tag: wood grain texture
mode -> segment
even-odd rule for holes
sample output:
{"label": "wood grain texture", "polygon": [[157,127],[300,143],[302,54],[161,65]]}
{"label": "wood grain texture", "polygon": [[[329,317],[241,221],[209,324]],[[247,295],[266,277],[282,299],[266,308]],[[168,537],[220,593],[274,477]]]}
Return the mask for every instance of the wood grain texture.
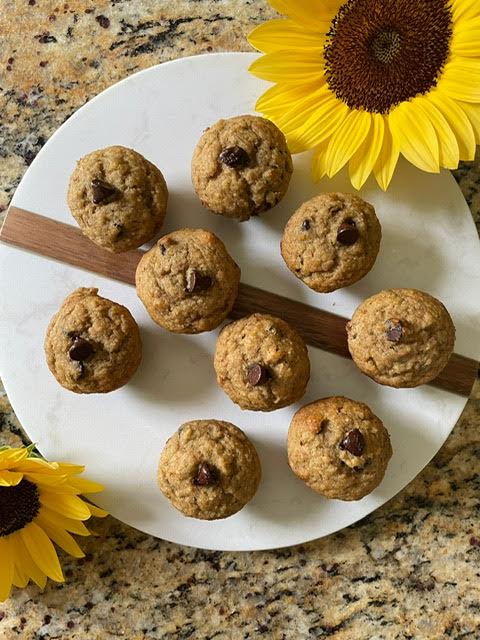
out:
{"label": "wood grain texture", "polygon": [[[0,234],[1,241],[128,284],[135,285],[135,269],[144,252],[139,250],[118,254],[111,253],[97,246],[82,234],[78,228],[14,207],[10,207]],[[310,345],[346,358],[350,358],[345,327],[347,319],[290,299],[241,283],[236,303],[230,316],[235,319],[257,312],[276,315],[293,325]],[[478,373],[479,362],[454,353],[445,369],[431,384],[442,389],[468,397]]]}

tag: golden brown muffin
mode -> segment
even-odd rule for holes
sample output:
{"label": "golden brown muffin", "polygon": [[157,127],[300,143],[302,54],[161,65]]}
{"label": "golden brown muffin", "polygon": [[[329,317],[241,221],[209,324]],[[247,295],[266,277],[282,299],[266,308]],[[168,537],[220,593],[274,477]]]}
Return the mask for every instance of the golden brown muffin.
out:
{"label": "golden brown muffin", "polygon": [[373,206],[355,195],[336,193],[326,193],[315,197],[301,205],[286,224],[281,244],[282,255],[289,269],[310,288],[319,292],[329,292],[351,285],[365,276],[373,267],[379,250],[381,238],[381,228]]}
{"label": "golden brown muffin", "polygon": [[214,213],[244,221],[274,207],[284,196],[288,188],[293,169],[292,160],[283,133],[271,122],[258,116],[242,115],[225,120],[221,120],[204,132],[194,151],[191,170],[193,186],[203,205]]}
{"label": "golden brown muffin", "polygon": [[160,230],[165,216],[168,198],[168,190],[163,176],[160,170],[134,150],[120,146],[112,146],[89,153],[79,160],[70,180],[68,195],[68,204],[72,214],[87,237],[100,246],[115,253],[127,251],[138,247],[150,240]]}
{"label": "golden brown muffin", "polygon": [[142,344],[138,326],[129,311],[121,305],[99,296],[97,288],[80,288],[68,296],[49,324],[44,345],[48,365],[53,375],[62,386],[77,393],[105,393],[116,389],[127,383],[139,366],[142,355]]}
{"label": "golden brown muffin", "polygon": [[162,237],[153,248],[144,255],[138,265],[136,273],[137,294],[145,306],[153,321],[171,332],[193,334],[211,330],[218,326],[230,312],[237,296],[240,279],[240,269],[228,253],[222,241],[211,232],[201,229],[182,229]]}
{"label": "golden brown muffin", "polygon": [[307,348],[301,336],[288,324],[279,318],[265,314],[254,314],[227,325],[221,332],[217,342],[214,363],[218,383],[232,400],[243,409],[270,411],[290,405],[300,399],[304,395],[310,374],[310,365]]}
{"label": "golden brown muffin", "polygon": [[428,294],[414,289],[390,289],[381,292],[365,300],[356,310],[351,320],[347,325],[348,345],[352,358],[361,371],[381,384],[394,387],[414,387],[429,382],[438,376],[446,365],[453,351],[455,339],[455,328],[448,312],[442,303]]}
{"label": "golden brown muffin", "polygon": [[383,478],[392,453],[389,435],[381,420],[371,412],[367,405],[342,397],[328,397],[306,405],[296,412],[290,426],[288,436],[288,460],[292,471],[312,489],[325,497],[348,501],[361,499],[379,485]]}
{"label": "golden brown muffin", "polygon": [[261,470],[260,461],[253,445],[244,433],[237,427],[230,423],[213,419],[187,422],[168,440],[161,455],[158,470],[158,481],[160,489],[172,504],[185,515],[194,518],[209,520],[225,518],[239,511],[252,499],[256,492],[261,478]]}

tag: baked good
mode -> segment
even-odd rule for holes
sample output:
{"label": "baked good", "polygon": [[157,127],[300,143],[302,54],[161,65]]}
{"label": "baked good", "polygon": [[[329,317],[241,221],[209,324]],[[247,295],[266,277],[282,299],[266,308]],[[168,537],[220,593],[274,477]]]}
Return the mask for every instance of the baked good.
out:
{"label": "baked good", "polygon": [[138,247],[152,239],[162,226],[166,211],[168,196],[167,186],[160,170],[136,151],[122,146],[113,146],[97,150],[81,158],[78,162],[70,180],[68,192],[68,204],[72,214],[87,237],[100,246],[115,253],[127,251]]}
{"label": "baked good", "polygon": [[288,460],[292,471],[312,489],[325,497],[347,501],[358,500],[368,494],[379,485],[383,478],[392,453],[389,435],[382,422],[365,404],[343,397],[328,397],[306,405],[297,411],[292,420],[288,434]]}
{"label": "baked good", "polygon": [[196,420],[183,424],[167,442],[161,454],[158,470],[158,483],[161,490],[174,507],[187,516],[207,520],[225,518],[239,511],[252,499],[256,492],[261,478],[261,470],[260,461],[253,445],[241,429],[228,422],[212,420]]}
{"label": "baked good", "polygon": [[151,250],[146,253],[139,262],[136,273],[136,281],[137,293],[154,322],[172,332],[193,334],[211,330],[218,326],[226,317],[232,308],[237,295],[240,278],[240,269],[228,253],[222,241],[211,232],[201,229],[181,229],[162,237]]}
{"label": "baked good", "polygon": [[58,311],[52,318],[48,327],[44,346],[48,366],[53,375],[62,386],[77,393],[104,393],[112,391],[126,384],[139,366],[142,356],[142,345],[139,329],[133,317],[125,307],[100,296],[97,288],[79,288],[67,297]]}
{"label": "baked good", "polygon": [[293,169],[291,156],[283,134],[272,122],[258,116],[242,115],[228,119],[219,121],[205,131],[194,150],[191,169],[193,186],[203,205],[214,213],[244,221],[273,207],[282,199],[287,190]]}
{"label": "baked good", "polygon": [[348,347],[354,361],[361,371],[381,384],[394,387],[415,387],[435,379],[446,365],[453,351],[455,338],[455,329],[452,319],[442,303],[427,293],[413,289],[388,289],[380,292],[364,301],[356,310],[351,320],[347,325]]}
{"label": "baked good", "polygon": [[243,409],[267,411],[275,410],[292,404],[303,396],[310,376],[310,364],[305,343],[299,334],[288,324],[279,318],[265,314],[254,314],[231,323],[223,328],[217,341],[214,363],[218,383],[233,401]]}
{"label": "baked good", "polygon": [[329,292],[351,285],[365,276],[373,267],[379,250],[381,238],[381,227],[372,205],[354,195],[339,193],[323,193],[302,204],[286,224],[281,243],[281,253],[289,269],[310,288],[319,292]]}

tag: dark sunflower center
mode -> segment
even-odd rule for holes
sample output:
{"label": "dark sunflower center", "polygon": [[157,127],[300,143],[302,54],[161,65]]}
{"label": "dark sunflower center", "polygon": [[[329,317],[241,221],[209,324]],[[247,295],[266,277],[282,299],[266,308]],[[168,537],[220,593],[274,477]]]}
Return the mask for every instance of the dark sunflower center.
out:
{"label": "dark sunflower center", "polygon": [[340,8],[332,23],[325,48],[326,76],[329,87],[348,107],[378,113],[387,113],[392,107],[417,95],[426,93],[435,86],[449,54],[449,45],[452,32],[452,18],[448,0],[350,0]]}
{"label": "dark sunflower center", "polygon": [[373,40],[371,44],[371,52],[376,59],[380,62],[387,64],[391,63],[395,58],[399,52],[401,47],[401,39],[399,34],[395,31],[380,31]]}
{"label": "dark sunflower center", "polygon": [[40,506],[38,490],[35,484],[25,479],[15,486],[5,487],[0,487],[0,537],[9,535],[21,529],[34,520],[38,513]]}

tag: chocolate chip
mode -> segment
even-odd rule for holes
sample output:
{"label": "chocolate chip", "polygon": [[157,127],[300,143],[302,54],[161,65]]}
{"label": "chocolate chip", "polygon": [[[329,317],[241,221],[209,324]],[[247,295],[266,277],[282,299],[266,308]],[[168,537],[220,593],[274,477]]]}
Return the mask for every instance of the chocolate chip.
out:
{"label": "chocolate chip", "polygon": [[165,255],[166,251],[166,249],[165,245],[161,244],[159,244],[159,248],[162,255]]}
{"label": "chocolate chip", "polygon": [[96,178],[91,181],[92,195],[92,199],[94,204],[106,204],[112,201],[117,199],[119,194],[118,190],[111,184],[100,179]]}
{"label": "chocolate chip", "polygon": [[403,325],[399,319],[390,319],[385,322],[386,328],[386,336],[388,341],[395,342],[399,342],[403,336],[404,332]]}
{"label": "chocolate chip", "polygon": [[307,219],[303,221],[302,226],[302,230],[307,231],[311,228],[311,223],[309,219]]}
{"label": "chocolate chip", "polygon": [[196,293],[203,292],[209,289],[212,285],[212,279],[210,276],[201,274],[201,273],[194,269],[190,269],[192,270],[188,270],[186,277],[186,286],[185,291],[189,293]]}
{"label": "chocolate chip", "polygon": [[361,456],[365,449],[366,444],[365,439],[362,433],[358,429],[354,429],[348,433],[340,443],[340,449],[346,450],[353,455],[357,456]]}
{"label": "chocolate chip", "polygon": [[344,245],[353,245],[357,241],[359,237],[359,233],[354,221],[351,219],[347,219],[340,226],[337,233],[337,241]]}
{"label": "chocolate chip", "polygon": [[334,206],[330,207],[329,211],[331,215],[334,215],[338,213],[343,209],[343,205],[342,204],[338,204],[336,205],[332,205]]}
{"label": "chocolate chip", "polygon": [[69,350],[69,356],[72,360],[81,362],[85,360],[93,354],[94,350],[93,346],[86,340],[82,338],[76,337],[72,345]]}
{"label": "chocolate chip", "polygon": [[218,484],[218,472],[214,466],[210,465],[206,462],[201,462],[198,466],[196,475],[193,480],[193,484],[197,486],[212,486]]}
{"label": "chocolate chip", "polygon": [[232,168],[242,168],[246,166],[249,162],[250,158],[246,151],[242,148],[238,146],[234,146],[223,149],[219,155],[219,160],[224,164]]}
{"label": "chocolate chip", "polygon": [[263,385],[270,378],[269,374],[268,369],[264,366],[258,363],[254,363],[248,367],[247,374],[247,382],[252,386],[256,386]]}

